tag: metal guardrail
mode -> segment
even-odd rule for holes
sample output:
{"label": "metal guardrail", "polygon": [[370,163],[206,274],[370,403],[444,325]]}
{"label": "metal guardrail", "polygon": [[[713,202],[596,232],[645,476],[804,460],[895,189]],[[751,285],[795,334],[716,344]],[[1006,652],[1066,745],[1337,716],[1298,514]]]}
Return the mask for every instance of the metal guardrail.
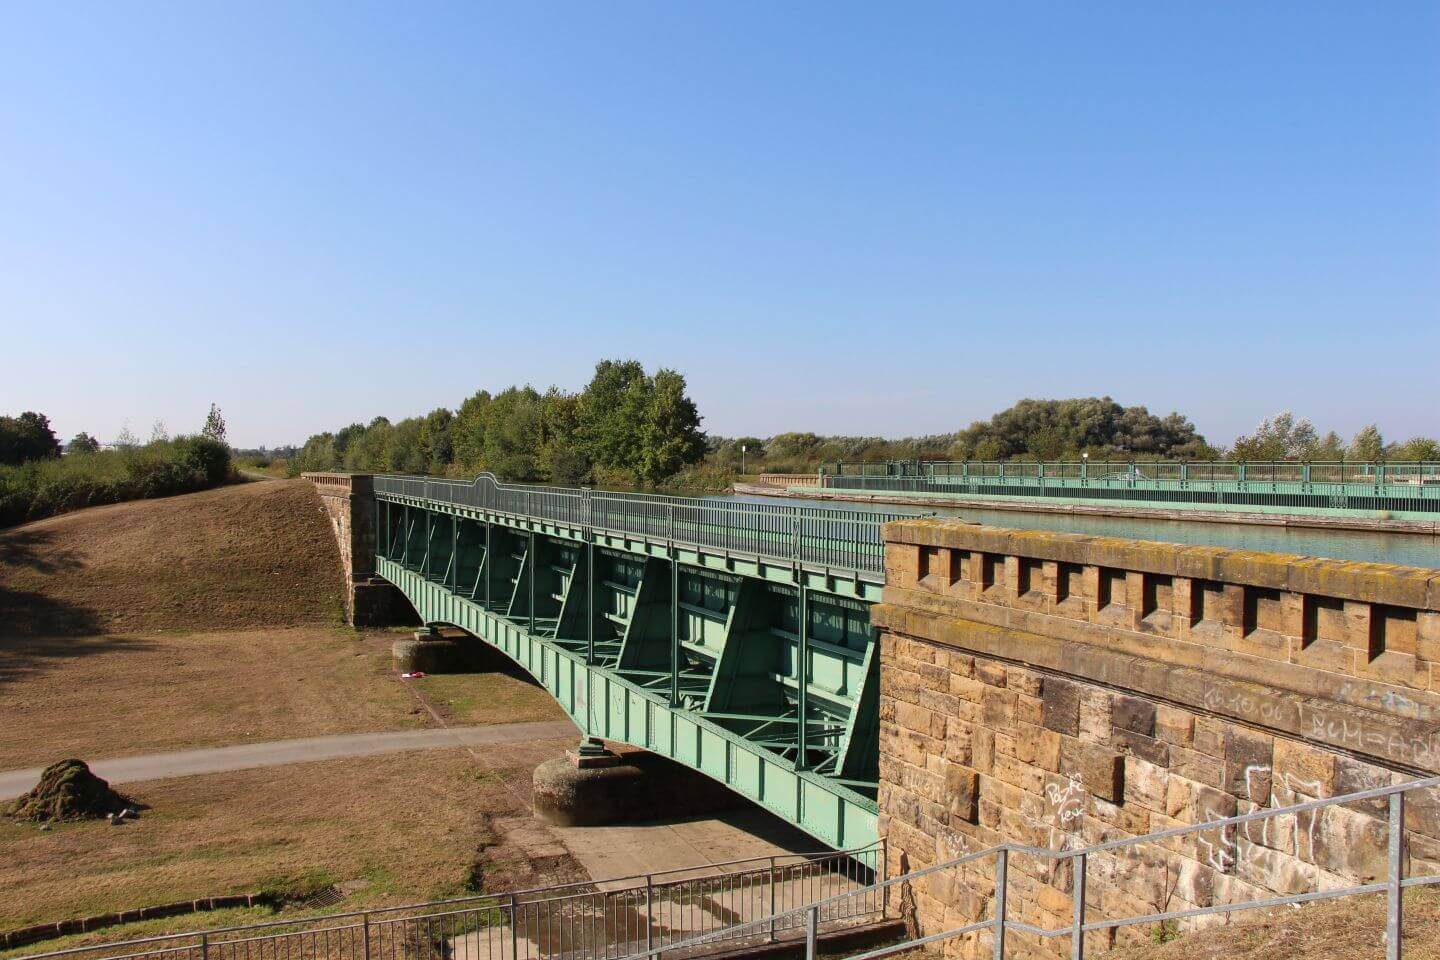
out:
{"label": "metal guardrail", "polygon": [[[883,843],[857,850],[762,857],[600,881],[483,895],[418,904],[126,940],[33,954],[16,953],[28,960],[603,960],[639,951],[680,949],[700,937],[715,944],[799,936],[805,920],[790,917],[797,905],[835,899],[839,892],[873,891],[846,897],[824,916],[836,924],[858,923],[881,915],[880,895],[872,883],[885,863]],[[765,918],[758,928],[729,935],[725,931],[755,918]]]}
{"label": "metal guardrail", "polygon": [[1333,483],[1417,486],[1440,483],[1440,462],[1294,461],[1216,461],[1083,459],[1070,461],[840,461],[822,465],[821,472],[827,477],[890,477],[1050,479],[1130,479],[1159,481]]}
{"label": "metal guardrail", "polygon": [[378,475],[373,479],[376,494],[442,502],[585,527],[682,542],[780,560],[869,573],[884,571],[883,523],[902,518],[902,514],[635,493],[618,493],[586,489],[500,483],[492,473],[482,473],[472,482],[397,475]]}
{"label": "metal guardrail", "polygon": [[[847,892],[767,918],[697,938],[688,945],[692,948],[722,937],[733,938],[771,922],[803,923],[806,934],[806,960],[816,960],[818,935],[830,912],[839,909],[847,898],[881,894],[882,907],[890,888],[994,857],[994,905],[992,917],[852,956],[847,960],[877,960],[973,932],[992,931],[994,960],[1004,960],[1008,931],[1024,932],[1044,939],[1069,938],[1071,960],[1084,960],[1086,934],[1119,927],[1270,908],[1372,893],[1387,894],[1386,924],[1383,938],[1386,960],[1404,960],[1403,901],[1406,888],[1440,884],[1440,874],[1404,876],[1405,796],[1412,792],[1440,787],[1440,776],[1425,779],[1226,818],[1088,846],[1073,850],[1054,850],[1015,843],[995,846],[878,882],[865,889]],[[1212,830],[1235,837],[1238,827],[1283,816],[1297,816],[1333,806],[1378,799],[1388,799],[1387,869],[1384,881],[1195,908],[1089,921],[1086,893],[1087,868],[1091,860],[1111,852]],[[1072,923],[1051,930],[1007,917],[1008,870],[1010,859],[1021,856],[1072,863]],[[658,947],[635,953],[633,959],[657,960],[667,949]]]}
{"label": "metal guardrail", "polygon": [[869,464],[837,464],[820,476],[825,489],[958,496],[1011,496],[1138,501],[1188,504],[1223,509],[1236,507],[1333,511],[1382,511],[1440,514],[1440,463],[1161,462],[951,462],[897,462]]}

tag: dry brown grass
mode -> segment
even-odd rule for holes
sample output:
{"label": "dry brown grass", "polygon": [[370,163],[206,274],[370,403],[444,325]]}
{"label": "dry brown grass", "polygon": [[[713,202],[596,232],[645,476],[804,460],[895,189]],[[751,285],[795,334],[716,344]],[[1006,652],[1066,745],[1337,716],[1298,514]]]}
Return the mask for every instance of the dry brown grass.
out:
{"label": "dry brown grass", "polygon": [[[0,533],[0,770],[42,765],[71,754],[90,760],[176,749],[419,726],[435,722],[391,670],[389,632],[357,634],[339,623],[340,577],[333,537],[312,486],[303,481],[254,483],[175,498],[80,511]],[[127,784],[124,791],[149,807],[139,821],[114,828],[102,822],[59,826],[49,832],[0,819],[0,929],[182,900],[256,891],[299,877],[346,885],[348,906],[377,905],[455,893],[475,878],[488,890],[584,878],[578,866],[528,812],[531,775],[536,764],[562,754],[569,740],[465,750],[436,750]],[[512,671],[436,679],[431,688],[456,723],[504,722],[561,716],[547,694]],[[146,934],[210,926],[218,919],[201,914],[142,924]],[[91,942],[135,935],[133,926],[86,935]],[[232,912],[231,921],[254,919],[254,911]]]}
{"label": "dry brown grass", "polygon": [[[0,531],[0,633],[5,637],[128,634],[178,630],[221,630],[341,622],[342,602],[338,551],[315,490],[306,480],[246,483],[188,495],[92,508]],[[3,667],[6,680],[21,676],[40,664],[13,659]]]}
{"label": "dry brown grass", "polygon": [[[1375,894],[1293,908],[1285,908],[1264,916],[1235,915],[1235,922],[1189,933],[1167,943],[1134,943],[1103,953],[1104,960],[1382,960],[1385,954],[1381,939],[1385,924],[1386,899]],[[1440,958],[1440,892],[1432,888],[1414,888],[1406,891],[1405,932],[1404,946],[1406,958]]]}
{"label": "dry brown grass", "polygon": [[[411,682],[449,723],[459,725],[522,722],[565,719],[567,715],[558,703],[528,678],[524,671],[497,651],[485,650],[478,659],[481,672],[434,675]],[[477,647],[480,641],[471,641]]]}
{"label": "dry brown grass", "polygon": [[300,627],[286,629],[90,638],[17,638],[0,642],[0,664],[12,654],[44,657],[44,668],[29,671],[25,678],[0,684],[0,770],[39,766],[73,755],[90,760],[192,747],[236,744],[250,741],[416,727],[430,720],[391,672],[387,637],[360,637],[339,627]]}
{"label": "dry brown grass", "polygon": [[[526,792],[535,761],[560,754],[568,741],[497,748],[479,762],[461,749],[332,761],[135,784],[132,794],[151,808],[135,822],[116,827],[100,822],[67,825],[48,831],[0,820],[0,928],[200,897],[256,891],[294,877],[320,878],[351,890],[345,906],[390,904],[455,894],[464,889],[478,856],[485,889],[505,889],[515,883],[571,878],[576,868],[569,862],[550,863],[552,874],[535,875],[536,859],[506,830],[507,818],[524,818]],[[170,930],[208,925],[204,915],[176,919]],[[130,935],[122,927],[99,933],[98,940]]]}

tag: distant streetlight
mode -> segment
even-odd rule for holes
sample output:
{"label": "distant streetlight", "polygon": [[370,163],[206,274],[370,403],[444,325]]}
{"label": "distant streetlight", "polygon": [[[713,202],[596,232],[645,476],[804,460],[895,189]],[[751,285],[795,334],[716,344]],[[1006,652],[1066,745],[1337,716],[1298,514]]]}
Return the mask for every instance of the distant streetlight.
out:
{"label": "distant streetlight", "polygon": [[742,444],[742,475],[745,475],[745,455],[748,447],[744,444]]}

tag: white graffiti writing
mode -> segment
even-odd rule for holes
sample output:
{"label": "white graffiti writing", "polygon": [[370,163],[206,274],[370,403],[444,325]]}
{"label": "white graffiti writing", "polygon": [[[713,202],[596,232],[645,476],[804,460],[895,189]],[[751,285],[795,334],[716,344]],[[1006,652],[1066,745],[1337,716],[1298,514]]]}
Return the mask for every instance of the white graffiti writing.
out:
{"label": "white graffiti writing", "polygon": [[1053,850],[1068,850],[1078,837],[1081,819],[1085,808],[1085,792],[1082,784],[1072,777],[1064,786],[1054,783],[1046,785],[1046,798],[1053,811],[1049,832],[1049,845]]}

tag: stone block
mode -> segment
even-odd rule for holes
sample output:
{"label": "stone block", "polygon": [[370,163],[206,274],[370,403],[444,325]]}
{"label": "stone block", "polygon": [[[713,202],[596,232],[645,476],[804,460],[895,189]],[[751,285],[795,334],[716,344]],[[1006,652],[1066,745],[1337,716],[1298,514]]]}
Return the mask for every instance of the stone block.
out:
{"label": "stone block", "polygon": [[1189,779],[1217,789],[1223,788],[1225,782],[1223,760],[1196,751],[1178,747],[1170,747],[1170,765],[1172,772]]}
{"label": "stone block", "polygon": [[1118,695],[1112,699],[1112,723],[1115,729],[1122,729],[1141,734],[1147,737],[1153,737],[1155,732],[1157,711],[1154,703],[1137,697]]}
{"label": "stone block", "polygon": [[1124,760],[1124,800],[1126,804],[1137,803],[1153,810],[1164,811],[1166,804],[1166,785],[1169,772],[1163,767],[1132,756],[1126,756]]}
{"label": "stone block", "polygon": [[993,774],[996,780],[1032,794],[1040,794],[1044,788],[1044,779],[1043,772],[1031,765],[1023,762],[1012,756],[1007,756],[996,753]]}
{"label": "stone block", "polygon": [[934,714],[926,708],[911,703],[899,702],[896,708],[896,722],[903,729],[920,733],[930,736]]}
{"label": "stone block", "polygon": [[1223,721],[1210,717],[1197,716],[1195,720],[1193,746],[1196,751],[1217,758],[1224,758],[1224,738],[1226,725]]}
{"label": "stone block", "polygon": [[984,722],[996,729],[1007,729],[1015,720],[1016,696],[1013,692],[999,688],[987,688],[982,696],[982,706]]}
{"label": "stone block", "polygon": [[1047,677],[1043,685],[1042,698],[1042,722],[1045,727],[1058,733],[1074,737],[1079,735],[1080,687],[1074,683],[1054,677]]}
{"label": "stone block", "polygon": [[988,727],[978,726],[974,728],[972,742],[972,766],[981,773],[988,774],[993,769],[994,747],[994,731]]}
{"label": "stone block", "polygon": [[1286,791],[1300,793],[1314,798],[1332,795],[1333,789],[1336,754],[1293,740],[1278,737],[1273,740],[1273,751],[1275,783],[1272,790],[1277,796]]}
{"label": "stone block", "polygon": [[1432,838],[1440,839],[1440,792],[1435,788],[1413,790],[1405,795],[1405,822],[1407,830]]}
{"label": "stone block", "polygon": [[1225,772],[1225,790],[1237,797],[1250,800],[1258,804],[1268,804],[1271,793],[1273,758],[1273,740],[1270,736],[1252,732],[1246,729],[1231,725],[1226,732],[1224,752]]}
{"label": "stone block", "polygon": [[1162,704],[1156,708],[1155,737],[1173,745],[1188,746],[1193,742],[1195,718],[1190,712]]}
{"label": "stone block", "polygon": [[[1341,795],[1389,786],[1392,778],[1389,772],[1373,765],[1338,754],[1334,759],[1333,795]],[[1353,809],[1363,812],[1373,817],[1383,818],[1387,816],[1387,801],[1383,798],[1357,802],[1349,805]]]}
{"label": "stone block", "polygon": [[1141,734],[1117,728],[1112,737],[1112,746],[1116,749],[1163,768],[1169,766],[1169,746],[1161,742]]}
{"label": "stone block", "polygon": [[975,665],[975,675],[977,679],[986,684],[997,687],[1005,687],[1008,680],[1007,665],[991,660],[976,660]]}
{"label": "stone block", "polygon": [[1033,671],[1009,665],[1006,670],[1006,684],[1007,688],[1028,696],[1037,697],[1041,696],[1043,684],[1041,675]]}
{"label": "stone block", "polygon": [[1385,875],[1387,859],[1387,830],[1385,824],[1373,818],[1342,807],[1331,806],[1317,812],[1319,823],[1314,832],[1314,861],[1323,869],[1367,884]]}
{"label": "stone block", "polygon": [[1040,698],[1021,694],[1016,694],[1015,716],[1016,722],[1040,725],[1043,721],[1043,702]]}
{"label": "stone block", "polygon": [[948,761],[965,765],[971,765],[974,730],[972,723],[953,717],[947,720],[945,743],[943,757]]}
{"label": "stone block", "polygon": [[1061,746],[1063,741],[1060,734],[1052,730],[1042,728],[1037,731],[1035,755],[1033,761],[1037,767],[1048,772],[1054,773],[1059,771]]}
{"label": "stone block", "polygon": [[1113,802],[1121,802],[1125,789],[1125,761],[1121,754],[1097,744],[1077,742],[1073,753],[1068,751],[1062,754],[1060,765],[1062,773],[1080,781],[1087,791],[1099,798]]}
{"label": "stone block", "polygon": [[978,807],[980,795],[979,776],[975,770],[952,764],[946,772],[945,789],[948,811],[952,821],[957,820],[973,824],[978,822]]}
{"label": "stone block", "polygon": [[1186,823],[1201,823],[1236,816],[1236,798],[1211,786],[1173,774],[1167,780],[1165,811],[1167,816]]}
{"label": "stone block", "polygon": [[1083,739],[1096,743],[1108,743],[1112,728],[1111,695],[1104,690],[1086,689],[1082,692],[1080,706],[1080,729],[1079,736]]}

